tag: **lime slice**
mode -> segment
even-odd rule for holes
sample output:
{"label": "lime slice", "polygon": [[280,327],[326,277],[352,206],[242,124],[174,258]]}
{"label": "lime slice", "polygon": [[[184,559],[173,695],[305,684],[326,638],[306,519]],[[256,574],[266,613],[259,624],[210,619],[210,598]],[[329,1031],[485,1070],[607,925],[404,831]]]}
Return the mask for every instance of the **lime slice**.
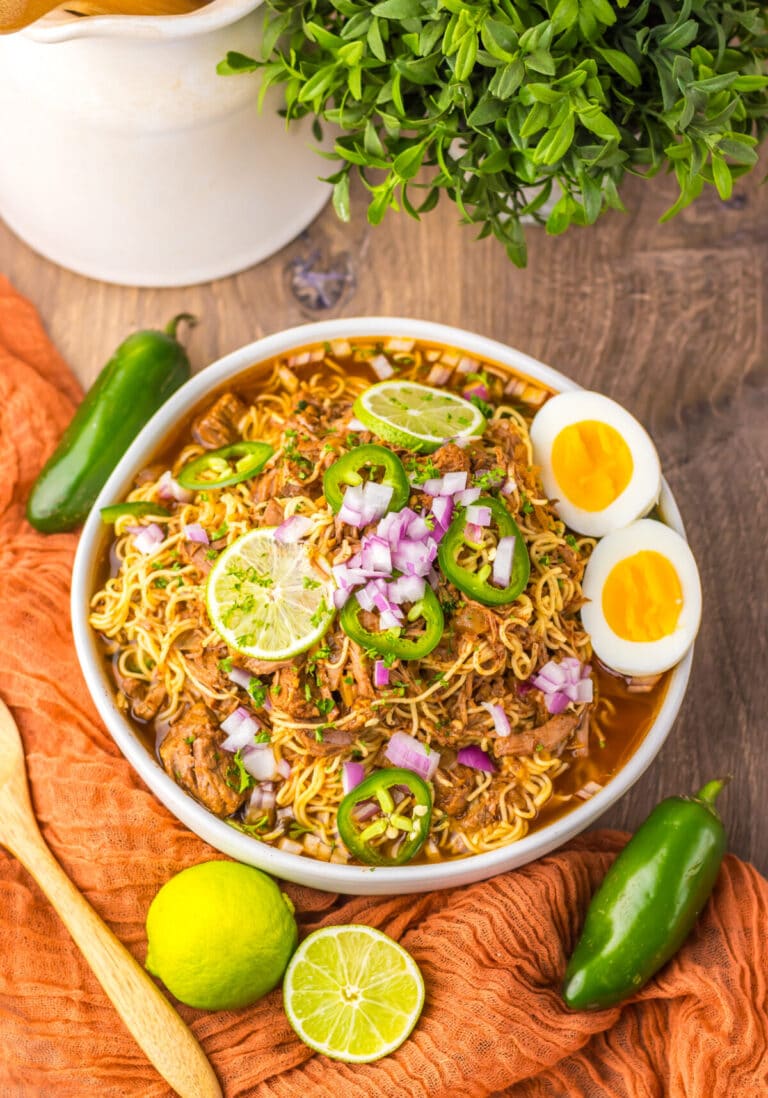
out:
{"label": "lime slice", "polygon": [[404,949],[383,933],[364,925],[327,926],[309,935],[294,954],[285,975],[283,989],[286,1014],[297,1035],[311,1048],[331,1058],[356,1063],[369,1062],[390,1054],[401,1045],[415,1027],[424,1003],[424,983],[416,963]]}
{"label": "lime slice", "polygon": [[246,655],[264,660],[281,660],[290,658],[312,646],[327,630],[333,617],[333,583],[315,568],[303,543],[281,544],[274,539],[275,527],[251,530],[227,547],[219,556],[209,576],[207,586],[207,609],[213,627],[229,646]]}
{"label": "lime slice", "polygon": [[386,381],[369,387],[356,399],[354,406],[354,415],[376,435],[393,445],[417,452],[429,453],[452,438],[482,435],[486,421],[481,411],[471,403],[454,394],[409,381]]}

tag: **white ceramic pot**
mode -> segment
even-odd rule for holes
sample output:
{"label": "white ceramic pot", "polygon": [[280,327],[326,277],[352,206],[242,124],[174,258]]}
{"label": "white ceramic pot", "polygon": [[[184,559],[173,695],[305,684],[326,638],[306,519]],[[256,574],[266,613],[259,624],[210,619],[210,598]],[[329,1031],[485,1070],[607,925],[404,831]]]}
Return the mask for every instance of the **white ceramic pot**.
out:
{"label": "white ceramic pot", "polygon": [[74,16],[58,10],[22,32],[0,38],[0,214],[17,234],[43,255],[79,273],[116,283],[147,286],[185,285],[231,274],[264,259],[294,238],[316,215],[329,197],[330,188],[318,179],[324,168],[308,126],[294,124],[288,132],[277,112],[279,92],[268,94],[262,113],[257,111],[258,75],[218,76],[215,67],[230,49],[253,56],[259,48],[262,20],[258,0],[214,0],[192,14],[172,17]]}
{"label": "white ceramic pot", "polygon": [[[329,863],[285,852],[242,833],[216,817],[180,788],[146,749],[132,724],[115,705],[114,685],[97,638],[88,623],[89,601],[97,586],[105,535],[98,508],[122,498],[130,488],[135,474],[151,460],[161,442],[203,397],[229,383],[236,385],[238,376],[254,365],[293,350],[332,339],[393,335],[445,344],[538,380],[558,391],[578,389],[572,380],[518,350],[466,331],[429,322],[396,318],[354,318],[325,321],[277,333],[233,352],[195,376],[177,391],[148,423],[124,455],[98,497],[83,530],[74,565],[71,608],[75,644],[87,685],[101,716],[119,748],[159,799],[188,827],[213,846],[241,862],[252,864],[278,877],[328,891],[374,895],[421,892],[472,883],[525,864],[549,852],[588,827],[636,782],[657,754],[668,735],[683,700],[692,662],[692,649],[672,671],[669,685],[653,724],[631,758],[599,792],[566,815],[507,846],[485,853],[442,863],[380,868]],[[660,506],[665,522],[684,535],[682,519],[668,486],[663,482]]]}

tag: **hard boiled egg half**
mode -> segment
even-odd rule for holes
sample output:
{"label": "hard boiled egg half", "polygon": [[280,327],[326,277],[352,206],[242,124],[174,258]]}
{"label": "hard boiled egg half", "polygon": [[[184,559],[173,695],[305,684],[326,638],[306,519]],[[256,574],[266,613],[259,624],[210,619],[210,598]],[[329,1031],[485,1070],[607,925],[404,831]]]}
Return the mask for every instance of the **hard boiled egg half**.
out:
{"label": "hard boiled egg half", "polygon": [[625,675],[644,676],[663,672],[679,662],[693,643],[700,623],[702,599],[697,566],[686,540],[658,520],[642,519],[607,535],[597,544],[587,564],[582,585],[584,596],[589,600],[581,609],[582,623],[590,635],[594,652],[605,665]]}
{"label": "hard boiled egg half", "polygon": [[584,390],[563,392],[550,399],[535,416],[530,430],[535,462],[540,466],[543,486],[559,517],[575,532],[588,536],[601,537],[647,514],[658,500],[661,487],[661,467],[654,444],[641,424],[619,404],[604,395]]}

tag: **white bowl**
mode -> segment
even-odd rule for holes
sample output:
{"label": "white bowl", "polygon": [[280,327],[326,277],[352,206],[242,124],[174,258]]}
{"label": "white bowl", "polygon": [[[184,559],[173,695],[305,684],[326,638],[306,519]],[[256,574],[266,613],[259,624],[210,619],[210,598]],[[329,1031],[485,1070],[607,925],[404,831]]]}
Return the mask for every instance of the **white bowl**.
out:
{"label": "white bowl", "polygon": [[[153,792],[189,828],[220,851],[281,878],[328,891],[373,895],[421,892],[468,884],[520,866],[553,850],[588,827],[638,780],[663,745],[683,701],[692,662],[692,650],[674,670],[656,720],[632,757],[603,789],[571,812],[518,841],[494,851],[440,863],[387,868],[339,865],[281,851],[230,827],[186,794],[166,773],[142,743],[131,723],[115,706],[114,691],[98,641],[87,620],[89,598],[94,590],[95,568],[104,535],[98,509],[120,498],[129,490],[134,476],[151,458],[163,437],[209,392],[258,363],[310,344],[343,337],[401,336],[450,345],[477,357],[505,365],[560,391],[579,387],[557,371],[514,349],[464,330],[423,321],[394,318],[352,318],[326,321],[294,328],[264,338],[229,354],[187,382],[152,418],[125,454],[99,496],[84,527],[74,565],[71,606],[75,644],[86,681],[101,716],[119,748]],[[668,485],[664,481],[660,505],[665,521],[684,535],[681,517]]]}

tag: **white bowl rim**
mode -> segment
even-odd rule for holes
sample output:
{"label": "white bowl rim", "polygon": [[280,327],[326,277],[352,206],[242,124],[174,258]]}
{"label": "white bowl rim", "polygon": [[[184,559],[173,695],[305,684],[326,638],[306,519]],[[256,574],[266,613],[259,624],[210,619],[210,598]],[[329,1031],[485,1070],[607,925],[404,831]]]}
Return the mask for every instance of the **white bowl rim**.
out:
{"label": "white bowl rim", "polygon": [[[87,619],[92,560],[102,534],[99,508],[119,499],[129,488],[133,476],[154,453],[161,438],[208,393],[272,357],[326,340],[372,336],[404,337],[450,345],[471,355],[514,369],[559,391],[581,389],[576,382],[527,354],[496,341],[456,327],[401,317],[355,317],[318,321],[271,334],[231,352],[191,378],[156,413],[127,450],[97,498],[82,532],[73,567],[71,610],[75,645],[88,688],[99,712],[118,747],[150,789],[187,827],[219,851],[283,879],[327,891],[364,895],[405,894],[466,885],[518,867],[548,853],[582,832],[611,806],[641,777],[664,743],[682,704],[693,660],[693,648],[673,670],[658,716],[636,751],[615,776],[589,800],[528,836],[493,851],[444,862],[398,867],[367,867],[328,863],[279,850],[241,832],[216,817],[175,784],[141,742],[129,722],[117,709],[101,652]],[[682,519],[668,484],[663,480],[660,508],[666,522],[685,537]]]}

